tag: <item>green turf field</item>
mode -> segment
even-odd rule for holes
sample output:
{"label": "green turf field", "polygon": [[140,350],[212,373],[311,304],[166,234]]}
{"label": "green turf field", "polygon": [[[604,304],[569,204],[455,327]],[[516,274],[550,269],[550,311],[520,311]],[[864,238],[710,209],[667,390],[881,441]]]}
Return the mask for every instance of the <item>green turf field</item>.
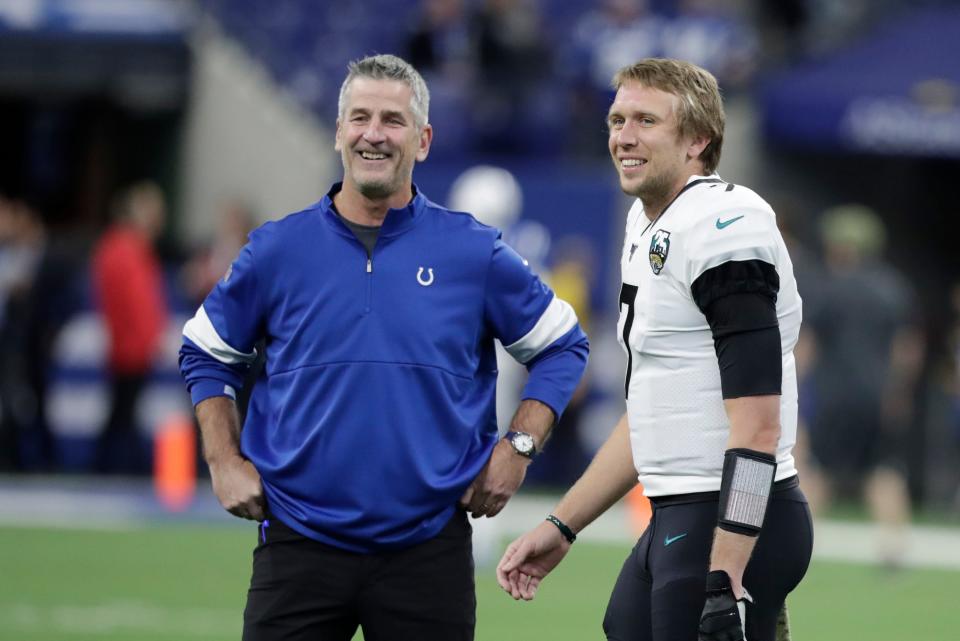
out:
{"label": "green turf field", "polygon": [[[173,525],[126,531],[0,528],[0,641],[173,641],[239,639],[240,621],[255,530],[232,527]],[[866,641],[951,641],[957,638],[957,596],[960,592],[960,571],[908,570],[892,574],[872,567],[818,562],[789,602],[795,641],[822,641],[860,639]],[[530,639],[557,641],[586,641],[603,638],[599,625],[612,582],[627,548],[577,543],[569,558],[542,586],[536,602],[516,603],[499,590],[490,570],[478,575],[478,641],[507,641]]]}

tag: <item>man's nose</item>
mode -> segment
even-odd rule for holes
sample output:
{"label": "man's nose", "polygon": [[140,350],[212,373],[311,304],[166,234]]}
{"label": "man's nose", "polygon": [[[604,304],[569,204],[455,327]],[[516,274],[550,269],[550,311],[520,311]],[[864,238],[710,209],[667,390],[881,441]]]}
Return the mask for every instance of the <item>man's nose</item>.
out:
{"label": "man's nose", "polygon": [[386,137],[383,131],[382,123],[372,119],[365,129],[363,135],[363,139],[367,142],[374,144],[382,142],[386,139]]}
{"label": "man's nose", "polygon": [[629,147],[636,146],[637,142],[637,137],[636,124],[627,121],[617,133],[617,145],[624,147]]}

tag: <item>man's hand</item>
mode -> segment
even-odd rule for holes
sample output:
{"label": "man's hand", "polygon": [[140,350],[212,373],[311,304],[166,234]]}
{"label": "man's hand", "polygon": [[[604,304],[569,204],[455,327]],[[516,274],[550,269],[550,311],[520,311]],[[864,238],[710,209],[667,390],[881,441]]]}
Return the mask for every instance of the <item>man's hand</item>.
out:
{"label": "man's hand", "polygon": [[499,513],[523,482],[530,460],[516,452],[510,443],[502,439],[495,446],[487,463],[462,496],[459,503],[475,518],[482,516],[492,517]]}
{"label": "man's hand", "polygon": [[262,521],[265,517],[265,503],[260,476],[252,463],[240,454],[240,422],[236,404],[232,398],[221,396],[214,396],[197,403],[196,412],[202,436],[204,455],[210,470],[213,489],[220,503],[228,512],[242,518]]}
{"label": "man's hand", "polygon": [[737,600],[734,594],[729,575],[724,570],[708,572],[706,583],[706,600],[700,621],[698,641],[744,641],[745,611],[746,601],[751,600],[749,594],[744,590],[743,598]]}
{"label": "man's hand", "polygon": [[230,513],[242,518],[260,521],[266,519],[265,504],[260,476],[256,469],[250,461],[238,455],[233,455],[209,464],[214,492],[222,506]]}
{"label": "man's hand", "polygon": [[535,596],[541,580],[559,564],[569,550],[571,545],[554,524],[545,521],[529,532],[512,542],[506,550],[496,569],[498,584],[515,599],[532,600]]}

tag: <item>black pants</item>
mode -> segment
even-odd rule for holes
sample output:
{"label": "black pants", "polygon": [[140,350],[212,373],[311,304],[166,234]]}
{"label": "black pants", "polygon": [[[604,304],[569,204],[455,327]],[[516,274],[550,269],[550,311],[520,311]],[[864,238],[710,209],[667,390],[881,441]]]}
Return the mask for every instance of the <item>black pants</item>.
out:
{"label": "black pants", "polygon": [[350,641],[359,625],[366,641],[473,641],[476,605],[471,537],[472,529],[464,512],[458,509],[446,527],[433,539],[404,550],[374,554],[358,554],[320,543],[301,535],[277,520],[271,519],[259,528],[259,541],[254,553],[253,572],[244,618],[243,641]]}
{"label": "black pants", "polygon": [[[625,562],[613,590],[603,624],[608,641],[696,641],[699,621],[705,599],[705,582],[718,510],[718,493],[702,495],[677,496],[654,500],[651,522]],[[809,564],[813,542],[812,521],[807,503],[794,478],[778,483],[770,503],[764,526],[744,575],[743,584],[755,601],[746,610],[746,640],[751,641],[774,641],[777,616],[787,595],[802,579]]]}
{"label": "black pants", "polygon": [[150,473],[147,455],[136,425],[136,411],[141,394],[147,383],[147,373],[118,374],[114,373],[111,382],[112,399],[109,418],[98,440],[95,465],[97,473],[142,474]]}

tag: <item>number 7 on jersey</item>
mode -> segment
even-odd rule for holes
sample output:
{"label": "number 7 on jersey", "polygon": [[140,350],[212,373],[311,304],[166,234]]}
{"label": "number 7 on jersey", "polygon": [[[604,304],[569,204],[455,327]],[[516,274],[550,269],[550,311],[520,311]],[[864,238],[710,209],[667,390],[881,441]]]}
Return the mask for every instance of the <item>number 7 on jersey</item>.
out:
{"label": "number 7 on jersey", "polygon": [[625,398],[628,398],[630,381],[632,370],[632,350],[629,343],[629,338],[634,318],[634,305],[638,290],[638,286],[623,283],[621,289],[619,299],[620,309],[620,313],[623,314],[623,305],[627,306],[626,315],[622,331],[622,340],[628,356],[628,361],[625,378]]}

